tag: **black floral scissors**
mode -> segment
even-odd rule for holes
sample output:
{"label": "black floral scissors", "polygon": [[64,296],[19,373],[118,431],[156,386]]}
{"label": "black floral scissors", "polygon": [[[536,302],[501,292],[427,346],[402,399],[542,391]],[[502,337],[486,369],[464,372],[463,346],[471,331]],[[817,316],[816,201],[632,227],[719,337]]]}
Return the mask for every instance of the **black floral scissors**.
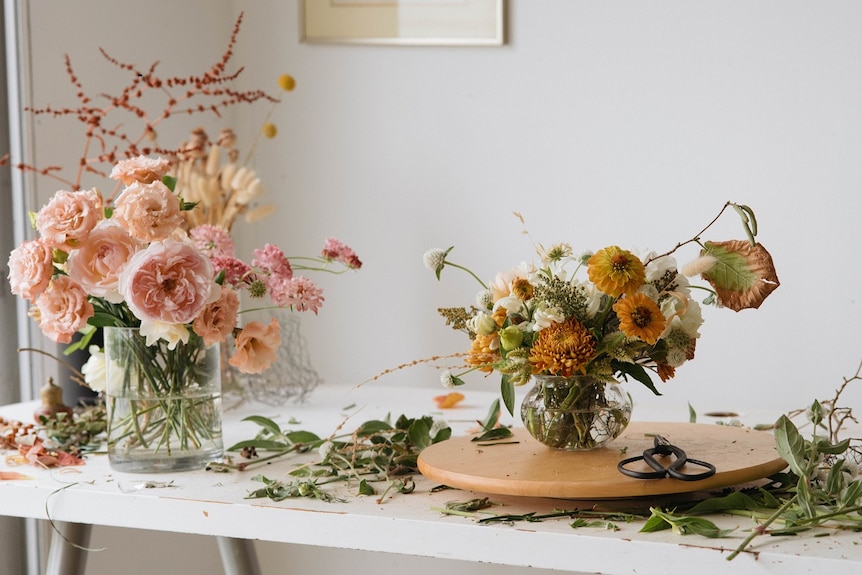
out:
{"label": "black floral scissors", "polygon": [[[647,449],[639,456],[633,457],[620,461],[617,467],[620,472],[628,476],[639,479],[658,479],[668,477],[685,481],[696,481],[708,478],[715,474],[716,470],[715,466],[704,461],[688,458],[684,450],[670,443],[667,439],[657,434],[654,438],[654,447]],[[626,466],[637,461],[643,461],[654,471],[635,471]],[[687,464],[697,466],[706,470],[699,473],[683,473],[680,469]],[[656,456],[667,457],[672,455],[676,458],[667,466],[657,460]]]}

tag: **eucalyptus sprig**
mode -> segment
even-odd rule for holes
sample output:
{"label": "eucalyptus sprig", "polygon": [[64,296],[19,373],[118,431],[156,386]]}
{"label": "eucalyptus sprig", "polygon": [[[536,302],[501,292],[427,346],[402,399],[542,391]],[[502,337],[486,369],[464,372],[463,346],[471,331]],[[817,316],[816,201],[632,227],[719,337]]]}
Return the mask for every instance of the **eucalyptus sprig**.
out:
{"label": "eucalyptus sprig", "polygon": [[408,494],[416,488],[411,476],[418,473],[417,460],[419,454],[424,448],[451,437],[451,429],[445,425],[438,424],[429,416],[414,418],[401,415],[393,422],[389,416],[381,420],[365,421],[351,433],[334,434],[324,439],[311,432],[285,430],[276,422],[266,417],[254,416],[245,419],[262,427],[254,438],[242,441],[227,449],[231,452],[239,452],[253,457],[261,451],[267,455],[238,464],[225,467],[243,470],[291,453],[305,453],[316,448],[321,459],[298,466],[289,473],[296,479],[289,482],[278,482],[259,476],[253,478],[265,482],[266,487],[252,492],[251,497],[266,497],[276,500],[292,497],[314,497],[322,500],[337,501],[334,497],[324,498],[321,486],[331,483],[358,483],[357,495],[376,495],[377,491],[372,484],[379,481],[387,483],[377,501],[380,502],[393,493]]}

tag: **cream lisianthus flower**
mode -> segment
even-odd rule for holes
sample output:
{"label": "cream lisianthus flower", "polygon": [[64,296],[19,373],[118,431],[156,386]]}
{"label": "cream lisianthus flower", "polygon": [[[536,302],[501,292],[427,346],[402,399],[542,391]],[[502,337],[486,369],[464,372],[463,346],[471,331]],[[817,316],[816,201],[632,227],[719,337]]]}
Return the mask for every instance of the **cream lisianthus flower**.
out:
{"label": "cream lisianthus flower", "polygon": [[153,346],[160,338],[168,342],[168,350],[174,350],[179,342],[188,343],[190,332],[185,324],[175,324],[153,320],[142,320],[140,327],[140,334],[146,338],[146,346]]}

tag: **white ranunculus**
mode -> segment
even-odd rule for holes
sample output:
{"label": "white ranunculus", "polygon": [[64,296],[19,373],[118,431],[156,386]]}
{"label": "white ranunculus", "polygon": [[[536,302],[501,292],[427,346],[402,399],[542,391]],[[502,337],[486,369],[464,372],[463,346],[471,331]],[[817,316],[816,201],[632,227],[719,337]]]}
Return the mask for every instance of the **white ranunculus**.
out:
{"label": "white ranunculus", "polygon": [[598,312],[601,306],[602,299],[604,294],[593,284],[588,282],[585,282],[578,285],[583,288],[587,303],[586,313],[587,319],[593,318]]}
{"label": "white ranunculus", "polygon": [[671,328],[677,328],[682,330],[691,338],[695,339],[700,337],[699,329],[703,323],[702,311],[699,303],[693,300],[688,300],[688,303],[683,313],[674,317],[670,320]]}
{"label": "white ranunculus", "polygon": [[88,349],[90,356],[81,368],[81,372],[84,376],[84,380],[88,387],[95,392],[100,393],[105,391],[107,382],[106,361],[104,352],[97,345],[91,345]]}
{"label": "white ranunculus", "polygon": [[489,335],[497,331],[497,322],[488,314],[483,312],[479,312],[467,321],[467,327],[476,334],[483,335]]}
{"label": "white ranunculus", "polygon": [[510,295],[497,300],[495,304],[495,308],[503,307],[509,314],[521,312],[524,307],[524,302],[518,297]]}
{"label": "white ranunculus", "polygon": [[554,324],[563,322],[565,318],[561,310],[556,307],[550,307],[543,303],[535,309],[533,316],[533,325],[532,329],[537,332]]}

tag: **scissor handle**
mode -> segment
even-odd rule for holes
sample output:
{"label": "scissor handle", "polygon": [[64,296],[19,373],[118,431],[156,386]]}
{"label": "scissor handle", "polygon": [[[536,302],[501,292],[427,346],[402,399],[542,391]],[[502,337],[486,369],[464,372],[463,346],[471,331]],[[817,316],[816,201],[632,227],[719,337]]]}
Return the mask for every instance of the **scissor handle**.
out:
{"label": "scissor handle", "polygon": [[[705,479],[715,474],[716,470],[715,466],[707,462],[688,458],[684,450],[671,444],[668,440],[658,434],[654,440],[654,447],[644,451],[642,455],[629,458],[619,462],[617,467],[620,472],[628,476],[640,479],[657,479],[669,477],[685,481],[695,481]],[[637,471],[626,468],[628,464],[643,460],[653,471]],[[690,464],[704,468],[704,472],[693,474],[684,473],[679,470],[686,464]],[[656,454],[663,457],[673,455],[676,459],[668,465],[664,465],[655,458]]]}
{"label": "scissor handle", "polygon": [[699,466],[705,469],[703,472],[690,474],[681,472],[677,469],[672,469],[668,468],[668,475],[673,478],[685,481],[696,481],[708,478],[716,473],[716,467],[712,464],[704,461],[688,458],[685,463],[689,464]]}

